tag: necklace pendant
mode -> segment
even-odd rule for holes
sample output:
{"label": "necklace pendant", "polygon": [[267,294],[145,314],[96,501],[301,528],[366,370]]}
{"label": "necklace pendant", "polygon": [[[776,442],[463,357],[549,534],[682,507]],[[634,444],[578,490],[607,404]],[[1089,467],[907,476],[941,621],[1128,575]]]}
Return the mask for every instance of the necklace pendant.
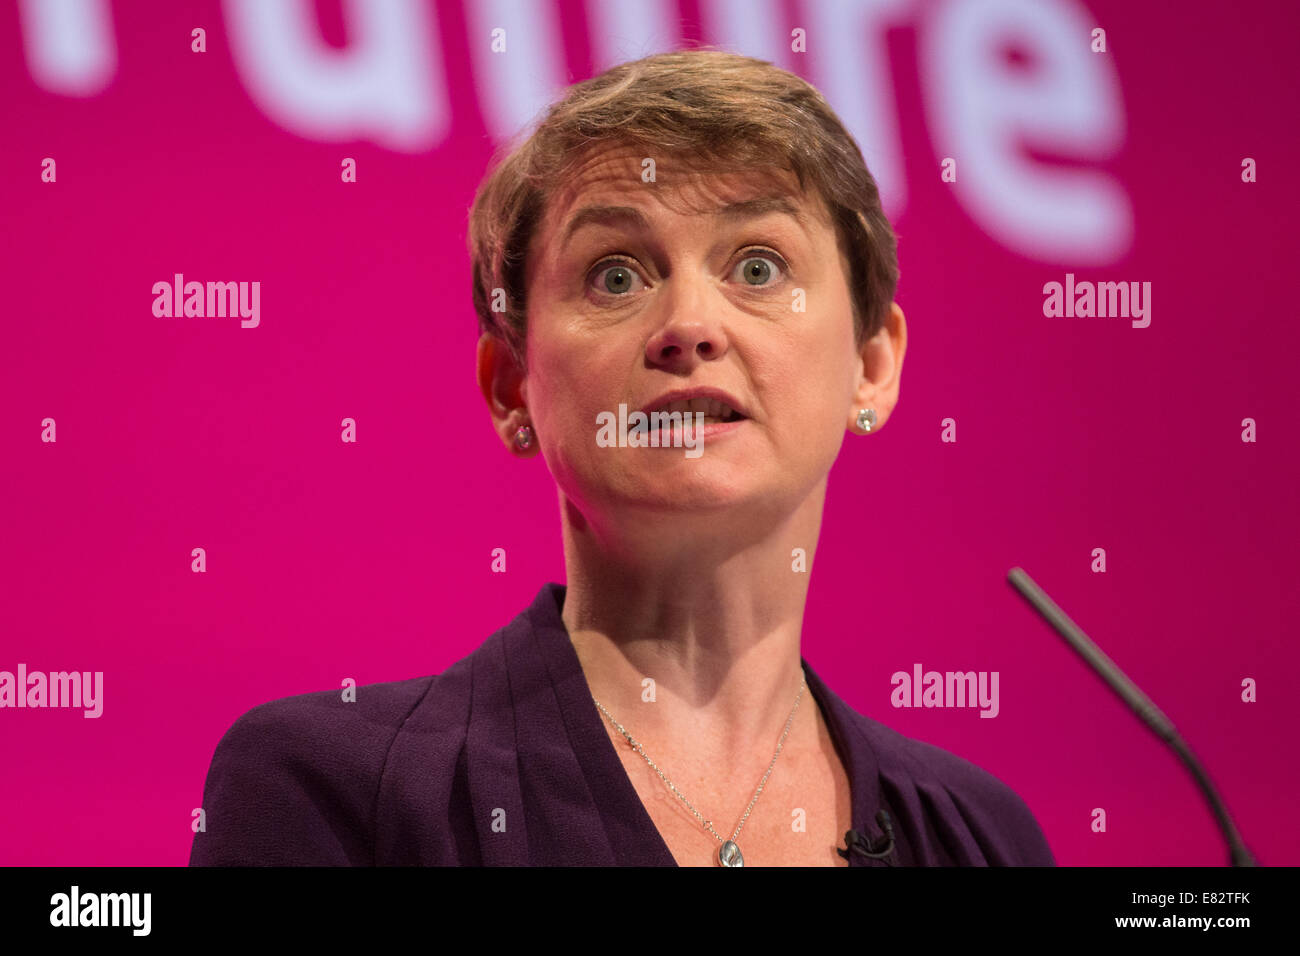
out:
{"label": "necklace pendant", "polygon": [[720,848],[718,856],[720,865],[727,867],[744,867],[743,856],[738,845],[734,842],[729,840],[724,842]]}

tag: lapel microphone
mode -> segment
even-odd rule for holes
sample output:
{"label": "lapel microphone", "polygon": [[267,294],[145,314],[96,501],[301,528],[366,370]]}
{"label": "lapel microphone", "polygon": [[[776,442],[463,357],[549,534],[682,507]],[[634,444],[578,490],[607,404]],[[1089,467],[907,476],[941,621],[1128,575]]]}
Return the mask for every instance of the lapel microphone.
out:
{"label": "lapel microphone", "polygon": [[881,808],[875,817],[885,835],[878,841],[870,840],[867,835],[854,829],[848,830],[845,835],[846,848],[836,848],[841,857],[849,859],[852,852],[873,859],[886,859],[887,865],[894,865],[894,861],[886,858],[893,856],[895,849],[895,843],[891,819],[887,811]]}

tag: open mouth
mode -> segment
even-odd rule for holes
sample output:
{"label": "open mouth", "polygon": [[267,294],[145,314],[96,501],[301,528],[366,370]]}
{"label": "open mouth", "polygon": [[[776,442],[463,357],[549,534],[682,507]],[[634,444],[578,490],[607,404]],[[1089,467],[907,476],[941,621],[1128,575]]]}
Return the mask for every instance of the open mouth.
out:
{"label": "open mouth", "polygon": [[648,422],[653,428],[656,421],[655,415],[661,416],[656,420],[666,426],[673,421],[665,416],[672,413],[680,413],[684,423],[694,424],[697,420],[696,415],[703,414],[703,424],[734,422],[745,419],[746,416],[720,401],[707,398],[693,398],[693,399],[673,401],[661,407],[646,411]]}

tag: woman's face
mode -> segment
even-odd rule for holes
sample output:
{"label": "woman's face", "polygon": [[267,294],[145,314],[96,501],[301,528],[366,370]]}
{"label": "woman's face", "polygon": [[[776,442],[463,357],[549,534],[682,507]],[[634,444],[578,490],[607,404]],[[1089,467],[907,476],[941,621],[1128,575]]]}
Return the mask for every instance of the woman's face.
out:
{"label": "woman's face", "polygon": [[[657,182],[642,182],[643,153],[632,149],[607,147],[592,153],[571,183],[552,200],[527,255],[527,369],[519,386],[539,447],[564,496],[594,525],[652,517],[659,523],[679,516],[725,523],[777,518],[793,509],[823,482],[872,382],[863,383],[864,354],[855,349],[851,297],[834,227],[820,198],[800,193],[791,173],[687,174],[665,157],[657,157]],[[680,447],[604,447],[598,441],[598,414],[645,409],[667,392],[704,386],[731,394],[746,418],[725,434],[703,440],[697,453]],[[893,400],[873,397],[881,423]],[[626,207],[624,212],[582,212],[597,207]],[[765,204],[727,208],[752,199]]]}

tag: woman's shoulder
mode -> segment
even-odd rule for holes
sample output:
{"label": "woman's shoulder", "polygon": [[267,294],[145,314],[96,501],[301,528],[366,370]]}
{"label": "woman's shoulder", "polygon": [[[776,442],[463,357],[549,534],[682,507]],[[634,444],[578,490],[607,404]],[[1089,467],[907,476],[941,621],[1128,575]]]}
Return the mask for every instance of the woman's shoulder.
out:
{"label": "woman's shoulder", "polygon": [[275,699],[255,706],[237,718],[223,736],[221,743],[250,739],[269,745],[289,745],[324,738],[343,746],[364,747],[376,740],[395,735],[401,724],[437,680],[437,674],[417,678],[299,694]]}
{"label": "woman's shoulder", "polygon": [[451,673],[288,696],[257,705],[239,716],[217,742],[205,783],[201,824],[192,844],[190,865],[366,865],[372,862],[375,800],[389,752],[403,726],[436,687],[452,684]]}
{"label": "woman's shoulder", "polygon": [[[984,861],[996,865],[1055,865],[1055,859],[1039,824],[1026,802],[1013,788],[990,771],[942,747],[906,735],[859,713],[855,722],[870,742],[878,764],[879,778],[892,802],[942,819],[935,829],[951,843],[960,843],[966,834],[974,840]],[[953,845],[948,849],[955,854],[959,849]]]}

